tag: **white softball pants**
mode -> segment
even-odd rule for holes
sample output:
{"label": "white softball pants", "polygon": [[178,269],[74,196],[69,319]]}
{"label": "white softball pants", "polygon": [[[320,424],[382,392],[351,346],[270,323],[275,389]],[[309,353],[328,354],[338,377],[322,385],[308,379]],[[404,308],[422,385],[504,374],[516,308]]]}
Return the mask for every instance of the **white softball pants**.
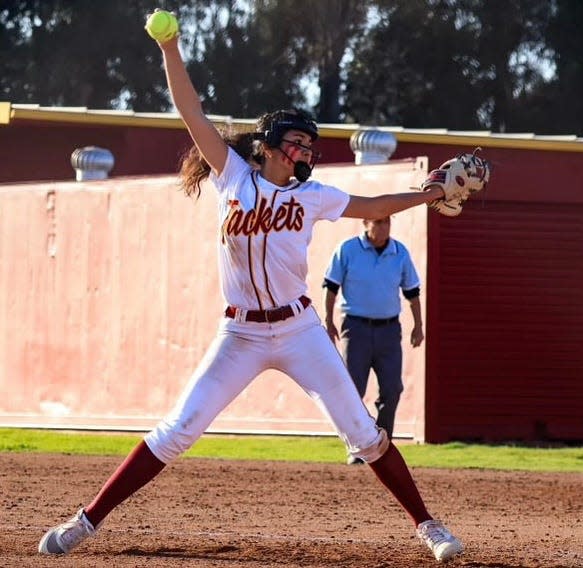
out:
{"label": "white softball pants", "polygon": [[381,457],[390,443],[384,430],[378,428],[362,401],[338,352],[325,331],[315,310],[310,307],[298,315],[282,322],[261,324],[235,322],[226,318],[221,323],[219,332],[170,413],[145,437],[145,442],[156,457],[167,464],[192,446],[208,427],[217,415],[245,389],[258,374],[267,369],[277,369],[288,375],[312,398],[331,421],[336,431],[353,455],[371,462]]}

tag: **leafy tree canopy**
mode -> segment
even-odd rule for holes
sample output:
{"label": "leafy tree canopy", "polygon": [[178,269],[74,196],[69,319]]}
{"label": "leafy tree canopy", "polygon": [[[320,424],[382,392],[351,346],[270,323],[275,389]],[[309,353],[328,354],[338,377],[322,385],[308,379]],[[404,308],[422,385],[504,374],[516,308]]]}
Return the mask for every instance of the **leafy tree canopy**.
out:
{"label": "leafy tree canopy", "polygon": [[[321,122],[351,121],[374,125],[396,125],[414,128],[480,129],[583,134],[583,33],[583,3],[579,0],[253,0],[192,0],[188,2],[160,1],[158,7],[175,11],[181,19],[181,44],[188,69],[209,113],[253,118],[271,109],[298,106],[313,111]],[[138,111],[163,111],[171,109],[158,47],[143,31],[146,15],[153,5],[147,0],[0,0],[0,98],[18,103],[99,108],[126,108]]]}

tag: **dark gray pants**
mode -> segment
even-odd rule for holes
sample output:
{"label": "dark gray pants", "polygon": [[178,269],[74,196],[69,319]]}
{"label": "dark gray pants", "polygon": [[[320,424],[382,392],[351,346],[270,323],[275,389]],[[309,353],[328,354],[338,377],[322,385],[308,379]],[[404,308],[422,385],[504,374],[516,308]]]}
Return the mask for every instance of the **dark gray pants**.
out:
{"label": "dark gray pants", "polygon": [[341,326],[341,344],[342,354],[352,378],[362,399],[366,392],[369,374],[371,369],[375,372],[379,386],[378,397],[375,403],[377,410],[377,424],[386,429],[387,433],[392,437],[396,410],[403,389],[402,378],[402,361],[401,328],[399,321],[377,326],[355,318],[344,317]]}

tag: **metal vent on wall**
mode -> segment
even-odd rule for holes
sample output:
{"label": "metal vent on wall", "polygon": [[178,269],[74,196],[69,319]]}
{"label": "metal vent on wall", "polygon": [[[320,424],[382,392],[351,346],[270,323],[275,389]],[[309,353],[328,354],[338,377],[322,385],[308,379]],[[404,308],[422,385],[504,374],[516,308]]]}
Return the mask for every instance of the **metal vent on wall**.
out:
{"label": "metal vent on wall", "polygon": [[109,173],[112,169],[114,165],[114,156],[109,150],[94,146],[86,146],[88,147],[78,148],[73,151],[71,155],[71,165],[76,170],[76,181],[102,180],[107,179]]}
{"label": "metal vent on wall", "polygon": [[396,138],[392,133],[376,130],[358,130],[350,137],[350,147],[355,155],[355,164],[358,165],[387,163],[397,146]]}

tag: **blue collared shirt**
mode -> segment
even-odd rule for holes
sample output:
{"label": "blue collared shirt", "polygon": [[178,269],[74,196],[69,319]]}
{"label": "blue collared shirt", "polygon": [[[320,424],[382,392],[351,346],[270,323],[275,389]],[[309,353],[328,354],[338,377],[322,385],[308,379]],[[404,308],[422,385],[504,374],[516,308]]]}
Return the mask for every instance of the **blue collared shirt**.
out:
{"label": "blue collared shirt", "polygon": [[399,315],[401,311],[400,289],[405,291],[420,287],[419,278],[408,251],[402,243],[392,238],[380,255],[364,234],[344,241],[336,248],[324,278],[340,286],[342,295],[340,309],[344,314],[379,319],[389,318]]}

